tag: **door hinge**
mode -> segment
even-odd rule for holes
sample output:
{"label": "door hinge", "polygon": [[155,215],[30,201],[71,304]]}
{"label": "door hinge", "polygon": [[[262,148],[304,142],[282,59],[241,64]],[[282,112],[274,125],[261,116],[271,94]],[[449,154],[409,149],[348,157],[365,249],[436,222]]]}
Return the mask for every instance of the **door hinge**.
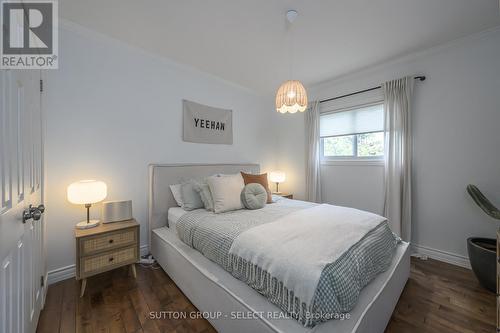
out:
{"label": "door hinge", "polygon": [[40,82],[40,92],[43,92],[43,81],[41,78],[39,82]]}
{"label": "door hinge", "polygon": [[45,283],[44,277],[42,275],[40,279],[41,287],[44,287]]}

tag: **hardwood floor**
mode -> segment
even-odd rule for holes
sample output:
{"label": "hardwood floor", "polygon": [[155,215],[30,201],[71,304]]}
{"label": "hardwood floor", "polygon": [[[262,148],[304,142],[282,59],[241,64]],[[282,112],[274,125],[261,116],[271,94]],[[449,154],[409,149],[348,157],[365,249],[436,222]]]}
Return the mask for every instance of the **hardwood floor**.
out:
{"label": "hardwood floor", "polygon": [[472,271],[456,266],[432,260],[423,261],[412,257],[411,276],[397,305],[386,331],[391,333],[420,332],[467,333],[496,332],[496,304],[495,295],[480,286]]}
{"label": "hardwood floor", "polygon": [[[113,271],[88,279],[86,295],[82,298],[78,298],[79,284],[74,279],[66,280],[50,286],[45,307],[41,315],[37,331],[41,333],[70,332],[186,332],[206,333],[215,331],[206,320],[197,318],[193,319],[165,318],[156,319],[150,318],[150,311],[181,311],[185,313],[196,313],[196,309],[162,270],[147,269],[138,266],[136,280],[129,276],[126,268]],[[495,332],[495,295],[482,288],[469,270],[432,260],[424,261],[412,258],[411,276],[399,301],[386,331],[388,333],[423,332],[462,333]]]}

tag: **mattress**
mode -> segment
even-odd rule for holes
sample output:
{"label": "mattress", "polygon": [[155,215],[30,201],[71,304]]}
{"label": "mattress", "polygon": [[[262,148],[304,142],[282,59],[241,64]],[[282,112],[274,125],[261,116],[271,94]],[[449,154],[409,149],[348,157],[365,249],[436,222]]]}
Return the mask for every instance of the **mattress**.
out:
{"label": "mattress", "polygon": [[231,332],[237,330],[241,332],[289,332],[293,333],[314,332],[382,332],[387,324],[396,303],[409,275],[409,244],[404,242],[398,245],[391,265],[388,270],[380,274],[368,285],[363,289],[355,307],[351,312],[349,320],[331,320],[317,326],[313,330],[302,327],[295,319],[264,316],[258,316],[241,320],[234,320],[233,315],[234,311],[246,311],[259,314],[276,314],[282,311],[257,292],[231,275],[197,251],[185,244],[177,237],[175,230],[166,227],[153,230],[152,247],[152,253],[164,269],[193,303],[201,311],[218,311],[230,317],[208,318],[214,327],[221,332]]}
{"label": "mattress", "polygon": [[179,219],[185,214],[187,213],[185,210],[180,207],[172,207],[168,209],[168,227],[175,231],[176,229],[176,224]]}

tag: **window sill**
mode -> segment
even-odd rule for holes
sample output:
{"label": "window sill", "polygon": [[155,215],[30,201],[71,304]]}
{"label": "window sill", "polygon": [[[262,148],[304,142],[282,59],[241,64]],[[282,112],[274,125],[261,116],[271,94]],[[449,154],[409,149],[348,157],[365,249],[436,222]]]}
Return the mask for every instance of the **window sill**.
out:
{"label": "window sill", "polygon": [[331,166],[378,166],[383,167],[384,165],[384,160],[378,159],[348,159],[344,160],[323,160],[319,163],[322,165]]}

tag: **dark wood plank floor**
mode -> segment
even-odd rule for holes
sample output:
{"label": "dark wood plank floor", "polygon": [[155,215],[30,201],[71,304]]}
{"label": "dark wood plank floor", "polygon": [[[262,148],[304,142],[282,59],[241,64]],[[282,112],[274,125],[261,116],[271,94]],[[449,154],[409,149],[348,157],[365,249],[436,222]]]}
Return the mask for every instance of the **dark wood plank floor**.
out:
{"label": "dark wood plank floor", "polygon": [[[216,332],[205,319],[184,319],[150,318],[150,311],[181,311],[185,313],[196,313],[196,309],[163,271],[143,268],[138,266],[136,280],[129,276],[126,267],[88,279],[86,295],[82,298],[78,298],[79,284],[73,279],[62,281],[49,287],[46,304],[39,321],[37,332],[41,333],[96,332],[193,332],[203,333]],[[386,331],[392,333],[419,332],[465,333],[495,332],[495,296],[479,286],[471,271],[462,268],[432,260],[424,261],[412,258],[411,276]]]}

